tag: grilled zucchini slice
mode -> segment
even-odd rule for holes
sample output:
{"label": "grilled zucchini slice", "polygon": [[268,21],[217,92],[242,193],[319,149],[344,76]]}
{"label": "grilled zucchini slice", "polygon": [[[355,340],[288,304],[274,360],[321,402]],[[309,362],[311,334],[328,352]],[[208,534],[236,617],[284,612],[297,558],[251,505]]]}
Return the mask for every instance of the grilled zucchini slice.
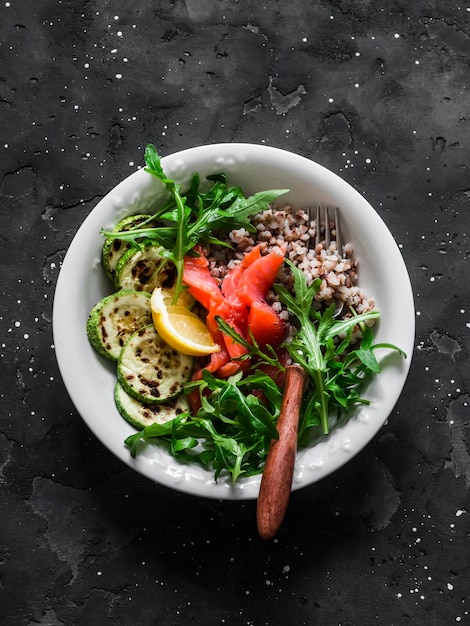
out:
{"label": "grilled zucchini slice", "polygon": [[[107,237],[104,242],[102,250],[102,263],[107,276],[113,281],[114,276],[114,272],[117,264],[122,255],[131,248],[131,244],[124,240],[112,237]],[[114,232],[128,231],[140,227],[142,223],[152,217],[150,214],[138,214],[129,216],[119,221],[113,229]],[[157,224],[153,222],[149,222],[146,226],[154,228]]]}
{"label": "grilled zucchini slice", "polygon": [[176,274],[176,270],[174,264],[163,255],[164,249],[154,245],[150,244],[139,250],[130,249],[123,254],[117,263],[114,274],[114,284],[117,289],[127,289],[152,292],[157,287],[171,288],[175,282]]}
{"label": "grilled zucchini slice", "polygon": [[138,430],[142,430],[147,426],[156,423],[162,424],[174,419],[190,409],[186,396],[181,395],[170,403],[146,404],[134,398],[127,393],[119,382],[116,383],[114,395],[116,406],[121,416],[134,427]]}
{"label": "grilled zucchini slice", "polygon": [[176,397],[182,392],[183,383],[189,380],[193,366],[193,358],[175,350],[166,344],[157,333],[152,323],[138,330],[131,336],[121,351],[118,361],[117,372],[119,381],[126,392],[135,399],[147,404],[167,402]]}
{"label": "grilled zucchini slice", "polygon": [[89,315],[86,328],[88,339],[97,352],[109,359],[117,361],[123,347],[131,335],[137,330],[147,325],[152,321],[151,306],[151,294],[146,292],[129,290],[123,290],[105,297],[94,306]]}

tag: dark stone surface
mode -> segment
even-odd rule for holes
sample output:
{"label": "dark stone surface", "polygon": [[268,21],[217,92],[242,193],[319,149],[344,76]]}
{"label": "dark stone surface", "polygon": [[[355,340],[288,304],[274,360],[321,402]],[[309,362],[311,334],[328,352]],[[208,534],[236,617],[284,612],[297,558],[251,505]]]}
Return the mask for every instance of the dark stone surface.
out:
{"label": "dark stone surface", "polygon": [[[15,625],[174,625],[199,624],[440,625],[470,623],[470,536],[469,369],[470,299],[468,286],[470,186],[470,10],[456,0],[373,2],[369,0],[209,1],[8,0],[0,5],[0,193],[1,229],[0,316],[2,372],[0,384],[0,623]],[[368,198],[389,226],[401,248],[411,276],[417,307],[416,349],[407,385],[387,424],[359,457],[322,483],[293,494],[283,528],[274,543],[257,538],[254,503],[201,501],[158,487],[122,466],[90,433],[73,408],[58,374],[52,342],[51,315],[55,284],[61,262],[76,230],[101,197],[142,163],[143,146],[151,140],[163,155],[188,147],[215,141],[255,141],[299,152],[337,172]]]}

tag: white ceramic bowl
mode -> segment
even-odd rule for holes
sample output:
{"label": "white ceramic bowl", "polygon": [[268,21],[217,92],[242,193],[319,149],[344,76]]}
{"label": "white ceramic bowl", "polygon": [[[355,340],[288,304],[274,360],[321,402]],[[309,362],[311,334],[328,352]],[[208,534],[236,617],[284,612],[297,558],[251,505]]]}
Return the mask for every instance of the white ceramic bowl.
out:
{"label": "white ceramic bowl", "polygon": [[[406,361],[395,355],[387,358],[383,371],[370,383],[365,394],[372,404],[357,409],[344,426],[339,427],[313,447],[298,452],[293,483],[294,490],[311,484],[330,474],[352,458],[373,438],[389,416],[403,388],[410,364],[414,340],[414,307],[411,286],[405,265],[393,237],[377,213],[363,197],[338,176],[316,163],[290,152],[266,146],[247,144],[215,144],[190,149],[162,158],[162,165],[166,174],[184,185],[196,170],[202,179],[209,174],[225,172],[230,183],[240,185],[246,194],[273,188],[287,188],[291,191],[283,198],[295,207],[322,204],[341,206],[344,240],[352,242],[360,264],[360,284],[376,301],[381,317],[376,336],[377,341],[394,343],[408,354]],[[88,313],[94,304],[113,289],[101,266],[102,228],[110,228],[125,215],[147,211],[165,198],[161,183],[142,169],[131,175],[107,194],[87,217],[75,236],[63,262],[56,289],[53,316],[54,343],[60,371],[69,394],[78,411],[91,430],[118,458],[141,474],[167,487],[195,495],[220,499],[251,499],[257,497],[261,476],[243,479],[233,486],[228,479],[220,479],[215,484],[212,471],[205,471],[197,465],[181,464],[159,447],[149,445],[133,460],[123,442],[135,430],[119,416],[114,404],[113,391],[116,379],[115,365],[102,359],[89,345],[85,330]]]}

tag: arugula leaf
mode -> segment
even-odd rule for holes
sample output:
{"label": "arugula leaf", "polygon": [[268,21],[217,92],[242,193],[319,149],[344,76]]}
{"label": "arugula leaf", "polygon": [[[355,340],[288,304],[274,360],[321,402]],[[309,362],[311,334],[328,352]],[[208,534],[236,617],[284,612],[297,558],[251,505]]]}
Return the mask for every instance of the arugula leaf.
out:
{"label": "arugula leaf", "polygon": [[[204,466],[212,466],[216,478],[223,472],[229,472],[234,483],[241,476],[248,476],[261,472],[271,439],[279,437],[275,424],[279,413],[282,400],[282,393],[269,376],[259,370],[243,379],[241,372],[227,379],[219,379],[205,369],[202,380],[186,384],[185,392],[200,391],[201,407],[196,415],[192,416],[186,413],[165,424],[153,424],[132,435],[125,440],[132,456],[136,456],[139,445],[143,442],[155,443],[159,441],[168,448],[171,454],[180,460],[197,462]],[[265,400],[261,401],[254,392],[260,389],[264,391]]]}
{"label": "arugula leaf", "polygon": [[[283,286],[275,283],[274,287],[280,300],[298,320],[298,330],[286,347],[291,357],[307,371],[310,377],[307,393],[308,398],[304,414],[304,422],[301,426],[302,435],[309,426],[306,422],[313,424],[312,416],[316,414],[324,434],[329,433],[329,418],[332,409],[336,409],[337,417],[344,409],[348,410],[353,404],[363,402],[358,392],[368,376],[380,372],[380,366],[374,354],[377,345],[373,345],[372,331],[364,322],[380,317],[378,311],[372,311],[337,321],[333,316],[335,306],[331,305],[323,313],[312,306],[314,298],[321,286],[321,279],[317,279],[309,286],[303,273],[291,261],[286,260],[292,270],[294,281],[294,289],[292,294]],[[359,323],[363,335],[359,348],[349,352],[352,339],[352,331]],[[390,344],[384,344],[389,348],[404,354],[399,348]],[[336,345],[334,339],[342,334],[346,337]]]}
{"label": "arugula leaf", "polygon": [[246,199],[240,187],[229,187],[224,173],[208,176],[207,179],[214,184],[204,193],[200,189],[200,179],[198,174],[193,174],[188,191],[182,192],[181,187],[173,180],[167,177],[161,165],[161,160],[154,145],[148,144],[145,150],[144,157],[146,165],[145,171],[154,176],[164,184],[169,193],[170,197],[165,206],[151,216],[146,222],[161,220],[162,225],[157,227],[141,227],[126,231],[115,232],[103,231],[104,236],[123,240],[138,248],[150,243],[156,243],[166,249],[168,258],[172,260],[176,268],[176,277],[174,298],[175,302],[182,290],[183,280],[184,258],[198,243],[216,243],[227,246],[214,233],[240,228],[253,229],[248,217],[267,208],[268,204],[288,191],[287,189],[272,190],[259,192]]}
{"label": "arugula leaf", "polygon": [[189,213],[186,209],[184,200],[180,192],[180,187],[171,179],[167,178],[161,166],[160,158],[155,148],[152,144],[148,144],[146,148],[144,158],[147,165],[145,171],[157,177],[166,187],[174,201],[176,208],[173,221],[176,223],[175,240],[172,251],[172,259],[176,268],[176,276],[174,301],[176,302],[182,290],[183,283],[184,256],[187,251],[187,234],[185,226],[187,217]]}

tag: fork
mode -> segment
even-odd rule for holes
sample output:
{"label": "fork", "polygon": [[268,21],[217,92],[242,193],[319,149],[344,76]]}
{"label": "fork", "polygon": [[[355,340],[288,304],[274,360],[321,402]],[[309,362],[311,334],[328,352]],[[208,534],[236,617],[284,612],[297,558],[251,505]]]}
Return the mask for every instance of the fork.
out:
{"label": "fork", "polygon": [[[291,493],[297,446],[300,411],[303,393],[308,376],[304,369],[298,364],[293,364],[286,367],[286,373],[282,405],[277,424],[279,439],[271,441],[267,456],[261,481],[257,504],[257,523],[259,536],[264,539],[272,539],[277,533],[285,516]],[[344,258],[344,250],[341,237],[339,217],[339,209],[335,208],[335,222],[337,255],[340,259]],[[325,247],[327,251],[331,244],[331,232],[328,207],[325,207]],[[316,211],[316,226],[315,247],[321,242],[320,227],[320,206]],[[337,305],[334,316],[338,317],[344,307]],[[311,222],[311,206],[307,211]]]}
{"label": "fork", "polygon": [[[334,220],[336,235],[336,255],[340,258],[344,258],[344,250],[342,242],[340,226],[340,216],[339,207],[335,207]],[[331,233],[329,211],[329,207],[325,205],[324,213],[325,235],[325,249],[328,250],[331,244]],[[316,227],[315,246],[321,243],[320,227],[321,221],[321,207],[317,205],[316,212]],[[311,206],[309,205],[307,213],[311,222],[313,219],[313,211]]]}
{"label": "fork", "polygon": [[[334,212],[334,223],[336,247],[336,253],[330,251],[330,254],[338,257],[338,259],[344,259],[345,256],[341,233],[340,218],[340,212],[339,207],[336,206]],[[325,205],[324,214],[324,225],[325,230],[324,237],[324,249],[328,252],[331,245],[331,230],[329,212],[329,207]],[[322,242],[321,233],[321,210],[320,206],[317,206],[316,211],[316,223],[315,248]],[[336,303],[335,310],[333,314],[333,318],[338,318],[342,314],[344,307],[344,301],[340,301]],[[307,212],[311,223],[313,216],[313,211],[311,206],[309,206]]]}

